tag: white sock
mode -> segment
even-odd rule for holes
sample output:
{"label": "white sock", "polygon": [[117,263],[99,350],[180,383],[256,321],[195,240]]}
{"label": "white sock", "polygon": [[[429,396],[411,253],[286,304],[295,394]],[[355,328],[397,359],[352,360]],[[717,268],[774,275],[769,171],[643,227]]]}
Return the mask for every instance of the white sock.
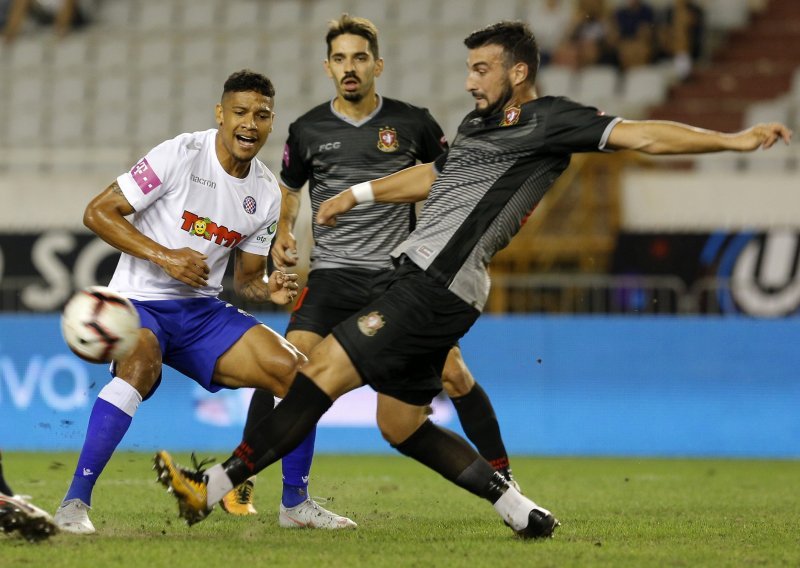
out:
{"label": "white sock", "polygon": [[528,526],[530,511],[535,508],[549,515],[549,511],[539,506],[512,487],[509,487],[506,492],[492,505],[504,521],[508,523],[515,531],[522,530]]}
{"label": "white sock", "polygon": [[207,477],[207,505],[209,509],[215,505],[230,491],[234,488],[232,483],[221,464],[217,464],[206,470],[205,474]]}

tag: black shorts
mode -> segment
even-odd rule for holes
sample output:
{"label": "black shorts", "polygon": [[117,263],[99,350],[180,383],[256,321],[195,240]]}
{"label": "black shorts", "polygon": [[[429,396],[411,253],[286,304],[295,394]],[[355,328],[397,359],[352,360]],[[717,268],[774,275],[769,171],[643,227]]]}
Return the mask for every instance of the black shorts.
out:
{"label": "black shorts", "polygon": [[319,269],[311,271],[306,285],[299,296],[290,318],[286,333],[293,331],[309,331],[324,337],[330,333],[334,327],[368,304],[371,299],[385,289],[386,275],[392,272],[392,269],[380,270],[372,270],[356,268],[337,268],[335,269]]}
{"label": "black shorts", "polygon": [[428,404],[442,389],[441,373],[449,351],[477,320],[481,313],[428,276],[423,270],[412,263],[399,265],[393,274],[385,292],[349,318],[334,328],[333,334],[346,351],[363,381],[377,391],[414,405]]}

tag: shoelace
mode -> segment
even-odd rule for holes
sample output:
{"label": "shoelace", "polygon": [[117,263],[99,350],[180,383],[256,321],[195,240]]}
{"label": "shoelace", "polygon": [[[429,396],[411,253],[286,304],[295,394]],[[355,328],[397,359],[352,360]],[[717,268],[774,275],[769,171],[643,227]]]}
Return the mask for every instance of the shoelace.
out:
{"label": "shoelace", "polygon": [[196,455],[193,451],[191,455],[192,466],[194,467],[194,471],[182,468],[183,472],[192,479],[199,482],[203,481],[203,477],[205,471],[204,467],[216,461],[213,457],[204,459],[198,462]]}
{"label": "shoelace", "polygon": [[250,503],[252,496],[253,489],[253,485],[248,482],[243,482],[239,487],[236,493],[237,501],[239,504],[246,505]]}

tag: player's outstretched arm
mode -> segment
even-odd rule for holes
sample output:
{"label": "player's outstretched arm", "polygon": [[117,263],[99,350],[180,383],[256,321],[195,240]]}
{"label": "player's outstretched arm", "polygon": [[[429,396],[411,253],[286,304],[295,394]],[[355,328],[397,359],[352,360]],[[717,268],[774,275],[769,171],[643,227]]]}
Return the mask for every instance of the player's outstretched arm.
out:
{"label": "player's outstretched arm", "polygon": [[92,199],[85,209],[83,221],[87,227],[112,246],[125,253],[154,263],[164,270],[169,276],[193,287],[201,287],[206,285],[209,271],[205,255],[189,248],[184,248],[175,250],[167,248],[137,230],[124,216],[131,215],[134,211],[116,181]]}
{"label": "player's outstretched arm", "polygon": [[323,202],[317,214],[316,222],[321,225],[334,226],[338,215],[345,213],[360,203],[380,202],[385,203],[414,203],[426,199],[437,176],[433,162],[412,166],[376,180],[356,185]]}
{"label": "player's outstretched arm", "polygon": [[625,120],[614,126],[609,136],[607,146],[612,149],[629,149],[651,154],[693,154],[726,151],[749,152],[760,148],[767,149],[771,147],[780,139],[788,145],[792,136],[792,131],[781,123],[771,123],[759,124],[737,133],[724,133],[698,128],[677,122],[648,120],[642,121],[629,121]]}
{"label": "player's outstretched arm", "polygon": [[269,301],[281,305],[289,303],[296,297],[298,289],[297,274],[290,274],[275,270],[267,279],[267,257],[245,252],[236,248],[234,268],[234,288],[236,293],[243,298],[251,302],[265,302]]}

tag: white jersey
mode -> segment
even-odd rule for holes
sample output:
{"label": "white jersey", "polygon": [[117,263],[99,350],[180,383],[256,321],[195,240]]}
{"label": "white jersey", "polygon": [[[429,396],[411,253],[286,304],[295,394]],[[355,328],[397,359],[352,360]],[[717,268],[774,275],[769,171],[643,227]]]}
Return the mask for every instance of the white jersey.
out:
{"label": "white jersey", "polygon": [[216,155],[215,144],[216,128],[208,131],[182,134],[155,147],[128,172],[118,177],[116,182],[135,211],[130,222],[143,234],[170,249],[191,248],[206,255],[210,273],[206,287],[194,288],[168,276],[159,266],[123,252],[109,286],[128,297],[140,300],[154,300],[217,296],[222,290],[221,282],[232,250],[237,247],[248,253],[267,255],[277,227],[281,196],[277,180],[265,165],[257,159],[253,160],[248,175],[242,179],[231,176],[222,167]]}

